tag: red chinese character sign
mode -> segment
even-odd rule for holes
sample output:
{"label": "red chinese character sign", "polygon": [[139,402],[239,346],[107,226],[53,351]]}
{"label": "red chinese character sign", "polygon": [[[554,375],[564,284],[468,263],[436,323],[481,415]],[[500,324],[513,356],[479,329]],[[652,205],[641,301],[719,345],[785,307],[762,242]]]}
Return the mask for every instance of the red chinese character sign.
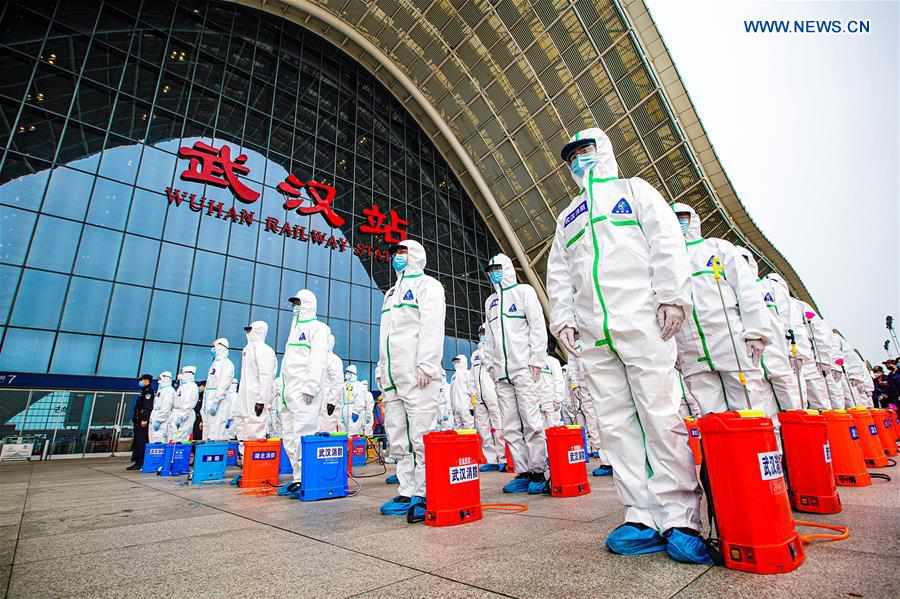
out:
{"label": "red chinese character sign", "polygon": [[[335,212],[333,208],[333,202],[336,195],[335,187],[311,180],[305,183],[301,181],[293,174],[289,174],[285,180],[275,188],[284,195],[286,200],[283,207],[288,211],[296,210],[298,214],[305,215],[320,213],[329,225],[334,228],[344,225],[346,220]],[[312,206],[303,206],[305,199],[310,199],[310,195],[312,200]],[[324,199],[320,193],[324,194]]]}
{"label": "red chinese character sign", "polygon": [[248,204],[256,201],[260,194],[243,184],[237,175],[249,175],[250,169],[244,164],[248,158],[242,153],[232,160],[230,147],[224,144],[220,149],[197,140],[192,147],[180,147],[178,153],[179,158],[186,158],[190,160],[188,168],[181,173],[181,179],[188,181],[192,181],[229,189],[237,199]]}
{"label": "red chinese character sign", "polygon": [[406,226],[409,224],[407,220],[401,218],[396,210],[390,210],[390,221],[385,225],[386,216],[377,204],[374,204],[369,207],[363,209],[363,214],[367,219],[367,223],[359,225],[359,232],[382,236],[385,243],[391,244],[395,244],[407,239]]}

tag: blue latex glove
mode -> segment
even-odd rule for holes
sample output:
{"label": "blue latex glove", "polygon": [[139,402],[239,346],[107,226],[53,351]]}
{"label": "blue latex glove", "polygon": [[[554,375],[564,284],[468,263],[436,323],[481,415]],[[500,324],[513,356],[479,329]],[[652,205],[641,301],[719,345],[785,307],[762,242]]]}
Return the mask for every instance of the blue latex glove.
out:
{"label": "blue latex glove", "polygon": [[218,409],[218,403],[215,403],[210,406],[210,416],[216,416]]}
{"label": "blue latex glove", "polygon": [[158,421],[154,421],[153,424],[153,430],[155,431],[159,431],[161,426],[161,423]]}
{"label": "blue latex glove", "polygon": [[183,417],[178,417],[176,420],[176,427],[178,428],[182,427],[181,426],[185,421]]}
{"label": "blue latex glove", "polygon": [[359,415],[355,413],[353,413],[351,417],[353,423],[356,423],[359,419]]}

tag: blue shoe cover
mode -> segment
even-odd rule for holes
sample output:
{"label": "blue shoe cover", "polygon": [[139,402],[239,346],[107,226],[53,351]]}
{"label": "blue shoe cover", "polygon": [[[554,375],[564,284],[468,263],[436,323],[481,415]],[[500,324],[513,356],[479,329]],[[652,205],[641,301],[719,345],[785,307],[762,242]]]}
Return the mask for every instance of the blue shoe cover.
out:
{"label": "blue shoe cover", "polygon": [[613,472],[612,467],[607,465],[601,465],[592,471],[592,476],[596,477],[600,477],[611,476]]}
{"label": "blue shoe cover", "polygon": [[499,464],[498,469],[499,472],[507,472],[507,466],[504,462],[503,464]]}
{"label": "blue shoe cover", "polygon": [[413,496],[410,501],[410,507],[406,515],[407,522],[411,524],[424,521],[426,516],[426,505],[425,498],[418,496]]}
{"label": "blue shoe cover", "polygon": [[666,551],[670,558],[677,562],[695,564],[712,565],[713,561],[710,556],[704,539],[695,531],[685,528],[670,528],[664,534],[666,541]]}
{"label": "blue shoe cover", "polygon": [[237,475],[230,481],[230,485],[235,487],[239,486],[239,483],[242,477],[241,475]]}
{"label": "blue shoe cover", "polygon": [[530,476],[527,474],[521,474],[505,485],[502,489],[504,493],[528,493],[530,481]]}
{"label": "blue shoe cover", "polygon": [[599,459],[599,452],[597,451],[591,451],[589,455],[591,459],[592,458]]}
{"label": "blue shoe cover", "polygon": [[491,464],[482,464],[479,468],[479,472],[484,472],[499,471],[501,467],[497,464]]}
{"label": "blue shoe cover", "polygon": [[301,485],[297,482],[291,481],[293,482],[286,483],[279,486],[277,490],[277,495],[279,496],[290,497],[294,496],[295,492],[299,490]]}
{"label": "blue shoe cover", "polygon": [[393,474],[388,476],[385,480],[385,484],[392,485],[397,485],[399,484],[399,480],[396,474]]}
{"label": "blue shoe cover", "polygon": [[606,540],[606,547],[613,553],[624,555],[640,555],[660,552],[666,550],[666,540],[654,529],[638,523],[624,523],[609,534]]}
{"label": "blue shoe cover", "polygon": [[532,495],[549,494],[550,492],[550,481],[542,479],[541,480],[531,481],[528,486],[528,494]]}
{"label": "blue shoe cover", "polygon": [[412,504],[412,500],[410,498],[402,496],[397,496],[382,505],[380,510],[383,515],[390,516],[406,516]]}

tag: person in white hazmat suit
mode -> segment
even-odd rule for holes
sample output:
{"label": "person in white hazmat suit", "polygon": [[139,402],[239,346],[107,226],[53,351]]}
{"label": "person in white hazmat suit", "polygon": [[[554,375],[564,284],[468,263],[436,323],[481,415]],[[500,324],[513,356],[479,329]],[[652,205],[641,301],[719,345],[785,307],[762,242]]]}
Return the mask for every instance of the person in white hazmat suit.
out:
{"label": "person in white hazmat suit", "polygon": [[266,429],[270,436],[279,438],[283,438],[284,434],[283,423],[285,419],[284,414],[287,410],[287,406],[283,399],[283,378],[279,375],[273,380],[272,393],[272,403],[269,412],[269,418]]}
{"label": "person in white hazmat suit", "polygon": [[320,393],[325,374],[331,329],[317,318],[317,299],[314,292],[303,288],[287,300],[293,305],[293,320],[286,344],[281,366],[282,388],[282,401],[287,408],[282,413],[283,440],[285,451],[291,462],[293,471],[293,481],[279,487],[278,494],[284,496],[294,496],[301,486],[301,437],[317,433],[322,397]]}
{"label": "person in white hazmat suit", "polygon": [[229,358],[229,343],[227,338],[219,338],[214,341],[211,348],[214,357],[207,376],[207,381],[202,408],[203,412],[203,440],[226,440],[226,426],[229,416],[228,403],[228,392],[235,373],[234,365]]}
{"label": "person in white hazmat suit", "polygon": [[852,390],[852,399],[855,405],[859,405],[867,407],[872,407],[872,402],[871,397],[874,390],[874,383],[865,362],[859,353],[855,348],[851,348],[846,340],[840,332],[836,331],[837,335],[840,336],[845,348],[845,361],[844,368],[846,372],[849,387],[848,392]]}
{"label": "person in white hazmat suit", "polygon": [[365,415],[367,400],[366,396],[367,392],[358,377],[357,367],[353,364],[349,364],[344,374],[344,382],[341,391],[338,410],[338,431],[346,432],[350,435],[363,435],[365,428]]}
{"label": "person in white hazmat suit", "polygon": [[267,435],[267,426],[269,422],[269,412],[273,407],[274,380],[277,368],[277,360],[275,352],[266,342],[268,327],[265,321],[255,321],[244,329],[246,334],[247,342],[242,351],[241,383],[239,387],[239,399],[234,411],[235,428],[237,437],[240,441],[265,439]]}
{"label": "person in white hazmat suit", "polygon": [[831,348],[831,330],[812,308],[809,304],[796,298],[791,298],[794,309],[801,315],[805,332],[803,339],[804,344],[803,353],[812,356],[811,360],[803,364],[801,374],[806,383],[807,399],[810,408],[822,410],[833,409],[832,400],[836,402],[840,399],[842,404],[842,397],[834,397],[832,392],[833,384]]}
{"label": "person in white hazmat suit", "polygon": [[562,414],[561,409],[567,395],[565,378],[560,361],[555,357],[549,354],[541,370],[541,381],[544,388],[540,407],[544,429],[562,424]]}
{"label": "person in white hazmat suit", "polygon": [[760,364],[765,382],[769,387],[779,411],[801,409],[802,403],[795,372],[791,365],[789,344],[779,316],[774,296],[758,275],[758,265],[753,255],[747,248],[735,246],[739,254],[745,259],[753,273],[757,275],[756,286],[768,312],[768,330],[764,333],[769,341],[760,360]]}
{"label": "person in white hazmat suit", "polygon": [[479,340],[478,347],[471,356],[470,382],[471,392],[475,398],[474,425],[482,441],[482,449],[487,463],[480,465],[480,471],[505,471],[506,467],[505,452],[505,443],[502,432],[502,421],[494,382],[483,362],[485,328],[483,324],[479,327]]}
{"label": "person in white hazmat suit", "polygon": [[176,392],[172,385],[172,373],[169,371],[164,371],[159,374],[158,381],[158,387],[150,417],[148,439],[150,443],[167,443],[169,439],[168,422],[173,408]]}
{"label": "person in white hazmat suit", "polygon": [[385,427],[391,455],[398,462],[396,471],[399,482],[399,495],[382,505],[381,514],[393,516],[404,516],[409,512],[414,522],[424,518],[425,504],[425,473],[424,434],[435,429],[438,412],[438,396],[442,372],[442,360],[446,314],[445,291],[440,282],[425,273],[426,257],[424,247],[416,241],[405,240],[392,247],[392,267],[399,279],[386,293],[381,312],[378,372],[380,376],[378,386],[383,390]]}
{"label": "person in white hazmat suit", "polygon": [[592,471],[592,475],[597,477],[608,476],[612,474],[612,468],[607,457],[602,450],[601,439],[598,420],[597,420],[592,398],[586,384],[583,364],[577,356],[572,354],[565,370],[567,390],[566,411],[572,424],[576,424],[584,428],[587,434],[589,450],[592,457],[599,459],[601,464]]}
{"label": "person in white hazmat suit", "polygon": [[465,356],[460,354],[454,357],[452,361],[454,372],[450,384],[450,394],[453,417],[453,429],[474,429],[474,424],[470,372],[468,368],[468,362]]}
{"label": "person in white hazmat suit", "polygon": [[441,431],[452,430],[454,423],[452,400],[450,383],[447,382],[446,375],[442,372],[439,384],[438,399],[438,412],[436,426],[436,430]]}
{"label": "person in white hazmat suit", "polygon": [[196,366],[184,366],[179,375],[179,386],[175,394],[172,411],[169,417],[169,442],[185,443],[190,441],[196,414],[194,409],[199,397],[199,391],[195,381]]}
{"label": "person in white hazmat suit", "polygon": [[[675,203],[672,207],[682,229],[691,263],[693,312],[675,337],[678,349],[678,366],[685,384],[699,404],[703,414],[750,408],[761,409],[769,416],[777,414],[777,406],[763,379],[760,361],[768,341],[767,333],[771,330],[768,312],[756,282],[757,276],[732,243],[723,239],[702,237],[699,215],[687,204]],[[714,276],[714,265],[718,261],[721,277],[717,283]],[[745,378],[746,386],[739,380],[742,372]]]}
{"label": "person in white hazmat suit", "polygon": [[338,421],[338,407],[343,386],[343,361],[334,351],[335,340],[334,336],[330,335],[325,373],[321,391],[322,397],[322,405],[319,422],[319,430],[329,432],[339,432]]}
{"label": "person in white hazmat suit", "polygon": [[577,133],[561,152],[581,192],[560,214],[548,259],[547,288],[550,304],[550,329],[568,351],[583,360],[585,378],[600,426],[603,448],[612,466],[616,489],[626,508],[625,523],[610,533],[605,544],[612,552],[631,555],[666,551],[673,560],[695,563],[712,563],[700,535],[699,488],[684,424],[678,414],[678,401],[674,394],[676,349],[673,337],[691,310],[690,265],[676,217],[658,191],[640,178],[619,179],[611,142],[600,129],[594,128]]}
{"label": "person in white hazmat suit", "polygon": [[[801,409],[809,406],[806,380],[802,374],[804,364],[813,363],[814,359],[806,325],[799,304],[791,297],[787,284],[778,273],[770,273],[763,278],[762,282],[774,302],[774,310],[780,322],[788,344],[788,357],[801,401]],[[767,299],[767,306],[771,307],[771,303]]]}
{"label": "person in white hazmat suit", "polygon": [[364,417],[364,427],[363,434],[369,437],[373,435],[374,417],[374,407],[375,401],[374,396],[369,389],[369,383],[367,379],[360,381],[363,391],[363,396],[365,400]]}
{"label": "person in white hazmat suit", "polygon": [[847,391],[842,368],[845,362],[844,346],[842,343],[842,339],[830,325],[826,323],[827,330],[825,334],[828,338],[831,349],[831,377],[826,379],[832,391],[832,409],[845,409],[853,406],[852,400]]}

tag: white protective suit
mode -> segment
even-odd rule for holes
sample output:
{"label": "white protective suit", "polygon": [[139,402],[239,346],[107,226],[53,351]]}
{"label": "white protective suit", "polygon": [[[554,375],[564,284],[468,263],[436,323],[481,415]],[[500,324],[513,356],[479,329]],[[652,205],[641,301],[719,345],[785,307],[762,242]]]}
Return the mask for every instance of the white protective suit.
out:
{"label": "white protective suit", "polygon": [[548,259],[547,284],[551,315],[550,330],[558,337],[569,327],[579,334],[582,347],[579,354],[600,427],[602,445],[613,471],[617,491],[626,508],[625,520],[663,530],[673,527],[700,528],[699,487],[683,421],[678,416],[678,402],[674,394],[676,349],[674,339],[663,340],[657,316],[660,305],[679,306],[690,319],[691,309],[690,265],[677,219],[659,192],[641,178],[619,179],[611,142],[600,129],[591,129],[577,133],[577,139],[595,139],[599,161],[580,182],[581,193],[560,214]]}
{"label": "white protective suit", "polygon": [[158,389],[154,401],[153,408],[148,426],[149,438],[149,443],[167,443],[169,439],[168,424],[169,419],[173,406],[176,392],[172,385],[172,374],[168,371],[162,371],[158,378]]}
{"label": "white protective suit", "polygon": [[541,370],[541,380],[543,388],[540,408],[544,429],[562,425],[561,409],[567,395],[567,383],[560,362],[556,357],[548,355],[546,360]]}
{"label": "white protective suit", "polygon": [[[739,379],[739,372],[743,371],[748,383],[746,388],[752,408],[764,410],[767,415],[774,416],[778,410],[770,390],[764,381],[761,368],[754,365],[745,343],[754,338],[768,345],[771,332],[770,317],[756,281],[757,276],[733,244],[723,239],[701,237],[700,217],[686,204],[677,203],[672,206],[674,214],[688,213],[690,217],[689,229],[684,238],[691,264],[693,311],[675,337],[678,349],[678,366],[685,384],[699,404],[703,414],[748,408],[744,388]],[[713,262],[717,257],[723,274],[718,282],[714,279]],[[723,310],[723,298],[727,311]]]}
{"label": "white protective suit", "polygon": [[236,439],[236,434],[234,424],[234,419],[235,411],[239,401],[238,386],[239,382],[237,378],[233,378],[228,390],[227,398],[224,404],[226,419],[225,433],[228,440]]}
{"label": "white protective suit", "polygon": [[841,336],[842,342],[845,346],[845,361],[844,368],[846,372],[846,376],[852,391],[851,399],[858,405],[872,407],[872,392],[874,388],[871,375],[866,366],[865,362],[857,350],[849,347],[845,339]]}
{"label": "white protective suit", "polygon": [[367,406],[367,391],[358,379],[358,373],[355,365],[349,364],[345,373],[345,381],[342,385],[338,407],[336,411],[338,422],[339,431],[346,432],[350,435],[363,435],[365,428],[365,414]]}
{"label": "white protective suit", "polygon": [[230,347],[227,338],[220,338],[213,342],[214,359],[209,369],[203,404],[203,440],[227,440],[226,425],[229,417],[228,400],[228,391],[234,376],[234,365],[228,356]]}
{"label": "white protective suit", "polygon": [[439,384],[438,399],[438,412],[436,424],[436,430],[441,431],[452,430],[454,422],[453,411],[450,389],[450,385],[446,379],[446,375],[442,373]]}
{"label": "white protective suit", "polygon": [[471,392],[475,395],[476,401],[474,419],[474,425],[481,439],[483,452],[488,464],[505,464],[505,444],[502,432],[502,422],[496,390],[494,382],[483,363],[482,354],[483,340],[479,342],[478,348],[471,356],[472,367],[470,373]]}
{"label": "white protective suit", "polygon": [[[263,321],[254,321],[247,332],[247,343],[242,352],[242,360],[241,383],[239,387],[239,400],[234,412],[235,430],[239,440],[258,440],[266,438],[270,411],[273,407],[273,387],[277,366],[277,359],[274,350],[265,343],[269,325]],[[261,404],[263,409],[260,415],[255,414],[255,404]]]}
{"label": "white protective suit", "polygon": [[199,398],[199,391],[195,380],[196,366],[184,366],[179,376],[180,384],[175,395],[172,409],[169,419],[169,442],[181,443],[190,442],[196,415],[194,410]]}
{"label": "white protective suit", "polygon": [[609,464],[608,460],[603,452],[599,425],[594,408],[593,400],[587,387],[583,364],[577,356],[572,355],[566,368],[567,402],[566,411],[572,424],[576,424],[584,428],[587,433],[589,448],[591,452],[596,452],[603,464]]}
{"label": "white protective suit", "polygon": [[828,336],[832,352],[831,357],[831,376],[826,378],[832,393],[832,407],[836,409],[841,409],[852,407],[853,403],[848,391],[846,377],[844,377],[842,367],[845,361],[845,345],[842,338],[836,332],[836,330],[831,330],[825,333]]}
{"label": "white protective suit", "polygon": [[294,305],[294,317],[286,344],[281,367],[281,375],[283,384],[282,401],[287,409],[282,412],[283,444],[293,467],[293,482],[301,482],[301,437],[317,433],[322,399],[321,389],[324,378],[331,330],[327,325],[317,319],[317,299],[313,292],[307,289],[301,289],[290,300]]}
{"label": "white protective suit", "polygon": [[[789,360],[790,350],[774,296],[769,290],[761,278],[756,278],[756,286],[768,312],[768,328],[765,334],[769,341],[760,362],[765,382],[769,386],[779,411],[798,409],[802,408],[801,391],[798,387],[796,374]],[[758,275],[758,265],[752,253],[746,248],[736,246],[737,250],[749,265],[752,271]]]}
{"label": "white protective suit", "polygon": [[512,261],[502,253],[489,260],[489,266],[499,264],[502,268],[502,280],[485,302],[486,326],[482,360],[494,377],[503,425],[503,434],[517,473],[541,474],[546,471],[547,453],[541,408],[543,387],[540,378],[534,381],[531,368],[543,369],[546,361],[547,336],[544,314],[535,291],[530,285],[518,283]]}
{"label": "white protective suit", "polygon": [[374,396],[369,389],[369,384],[368,380],[362,380],[361,383],[363,390],[363,396],[365,400],[364,417],[364,429],[363,434],[367,436],[373,436],[374,416],[374,409],[375,401]]}
{"label": "white protective suit", "polygon": [[[789,358],[792,362],[792,371],[802,403],[802,408],[809,407],[806,379],[802,376],[803,365],[814,361],[811,345],[809,341],[807,328],[804,323],[802,312],[791,296],[786,282],[777,273],[770,273],[763,278],[762,282],[774,302],[774,311],[780,322],[786,338]],[[772,303],[767,299],[767,307],[772,309]],[[793,347],[790,340],[792,336],[794,340]],[[800,377],[796,374],[799,369]]]}
{"label": "white protective suit", "polygon": [[[399,245],[407,249],[407,265],[399,275],[398,281],[386,293],[381,313],[378,372],[381,378],[378,382],[384,396],[385,429],[390,445],[390,455],[397,460],[397,476],[399,480],[399,495],[405,497],[425,497],[425,461],[423,435],[435,428],[438,411],[438,395],[442,373],[442,360],[446,313],[445,292],[442,285],[434,278],[424,273],[426,258],[424,247],[414,240],[403,240]],[[423,386],[419,386],[416,379],[431,379]]]}
{"label": "white protective suit", "polygon": [[468,363],[465,355],[458,355],[453,359],[455,371],[450,382],[450,393],[453,416],[453,429],[474,429],[474,420],[472,409],[471,373],[468,368]]}
{"label": "white protective suit", "polygon": [[285,414],[287,410],[286,404],[283,400],[283,378],[279,375],[273,380],[272,393],[272,406],[269,412],[269,418],[266,430],[271,437],[283,438],[284,434],[283,422],[286,418]]}
{"label": "white protective suit", "polygon": [[843,396],[833,393],[834,384],[831,366],[832,362],[832,336],[831,329],[807,303],[796,298],[792,298],[795,307],[803,319],[805,331],[803,352],[812,356],[812,360],[804,363],[801,373],[806,382],[807,398],[810,409],[832,409],[839,400],[843,408]]}
{"label": "white protective suit", "polygon": [[[321,390],[322,400],[319,419],[319,430],[329,432],[336,432],[340,430],[338,424],[338,407],[342,390],[344,369],[342,360],[334,351],[335,340],[333,334],[329,338],[329,347]],[[330,405],[332,414],[328,414]]]}

